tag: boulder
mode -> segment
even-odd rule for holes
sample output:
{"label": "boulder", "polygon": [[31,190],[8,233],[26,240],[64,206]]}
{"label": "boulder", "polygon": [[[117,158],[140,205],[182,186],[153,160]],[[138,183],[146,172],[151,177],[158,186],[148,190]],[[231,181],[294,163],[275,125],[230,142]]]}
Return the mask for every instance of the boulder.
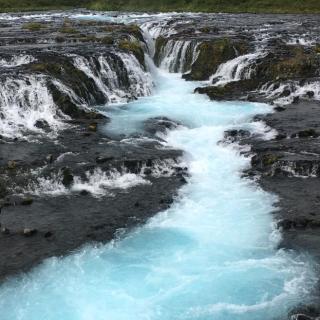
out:
{"label": "boulder", "polygon": [[197,58],[193,64],[190,73],[183,75],[183,78],[187,80],[208,80],[210,76],[216,72],[219,66],[219,65],[240,55],[248,53],[249,47],[247,43],[243,41],[237,41],[227,38],[204,41],[198,48],[199,53]]}
{"label": "boulder", "polygon": [[30,237],[36,234],[37,233],[37,229],[25,228],[22,233],[23,233],[24,236],[29,237]]}

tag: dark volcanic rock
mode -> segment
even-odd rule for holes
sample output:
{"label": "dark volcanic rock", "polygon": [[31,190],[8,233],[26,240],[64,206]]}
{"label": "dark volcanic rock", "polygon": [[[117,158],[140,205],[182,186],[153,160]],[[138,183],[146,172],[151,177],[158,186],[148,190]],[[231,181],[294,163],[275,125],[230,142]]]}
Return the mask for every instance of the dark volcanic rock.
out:
{"label": "dark volcanic rock", "polygon": [[155,117],[157,118],[152,118],[145,121],[144,126],[144,130],[152,135],[154,135],[159,132],[160,133],[165,133],[168,131],[166,130],[171,130],[176,128],[181,124],[166,117]]}
{"label": "dark volcanic rock", "polygon": [[211,75],[215,73],[220,64],[232,59],[239,55],[247,53],[249,45],[243,41],[236,41],[226,38],[207,41],[202,42],[198,49],[199,53],[197,58],[191,67],[191,71],[183,76],[184,79],[189,80],[207,80]]}
{"label": "dark volcanic rock", "polygon": [[223,86],[217,86],[199,87],[195,89],[195,93],[207,94],[211,100],[221,101],[222,100],[247,100],[250,92],[258,89],[260,85],[256,80],[243,80],[239,81],[231,82]]}
{"label": "dark volcanic rock", "polygon": [[[320,104],[315,102],[304,102],[287,106],[285,110],[264,116],[259,118],[288,138],[277,140],[263,141],[252,138],[246,139],[245,143],[251,142],[254,155],[252,159],[252,168],[247,173],[251,176],[258,173],[260,177],[259,182],[264,189],[279,196],[278,209],[275,214],[275,218],[282,233],[282,240],[279,246],[288,249],[293,249],[298,252],[309,253],[320,263],[320,216],[319,212],[320,204],[320,169],[320,141],[316,134],[319,124],[317,120],[320,115]],[[292,319],[315,319],[320,312],[319,301],[308,307],[302,306],[292,312]],[[315,292],[315,296],[319,296],[319,292]],[[320,269],[315,271],[319,273]]]}
{"label": "dark volcanic rock", "polygon": [[[183,176],[187,174],[185,168],[180,168],[178,160],[183,154],[178,150],[165,149],[156,141],[143,141],[134,144],[111,139],[99,132],[89,136],[80,135],[87,129],[88,122],[84,121],[71,129],[63,131],[58,138],[58,143],[48,140],[33,143],[19,142],[1,145],[0,154],[0,169],[4,177],[8,176],[7,188],[26,195],[22,200],[12,195],[5,201],[16,205],[7,205],[3,202],[0,219],[2,229],[0,237],[0,253],[3,258],[0,263],[0,279],[22,271],[26,271],[47,257],[65,255],[89,242],[98,241],[106,242],[112,239],[119,229],[127,229],[145,222],[148,218],[169,206],[171,202],[163,199],[171,199],[177,194],[177,190],[186,182]],[[91,174],[100,169],[99,174],[114,172],[145,174],[146,183],[126,189],[114,187],[98,197],[88,189],[71,190],[76,178],[88,183],[87,175]],[[49,184],[61,183],[66,189],[66,193],[56,195],[45,192],[39,179]],[[161,161],[172,168],[172,174],[153,175],[153,167],[157,165],[161,166]],[[19,171],[7,169],[7,159],[14,151]],[[165,118],[158,118],[165,122],[164,127],[167,129],[175,126],[174,122]],[[8,194],[4,188],[3,197]],[[100,124],[106,125],[105,121],[101,120]],[[48,152],[52,160],[48,162]],[[38,170],[36,174],[32,173],[34,169]],[[38,191],[33,193],[35,187]]]}

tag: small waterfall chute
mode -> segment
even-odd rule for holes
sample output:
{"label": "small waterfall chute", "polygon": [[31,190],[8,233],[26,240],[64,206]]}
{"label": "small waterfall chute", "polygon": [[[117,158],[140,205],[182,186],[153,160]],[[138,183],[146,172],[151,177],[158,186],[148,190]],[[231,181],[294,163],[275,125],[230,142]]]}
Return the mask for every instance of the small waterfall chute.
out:
{"label": "small waterfall chute", "polygon": [[24,75],[17,79],[16,77],[7,77],[1,81],[0,100],[0,134],[5,137],[12,138],[27,138],[26,133],[43,133],[42,129],[37,126],[37,121],[44,121],[50,128],[50,135],[55,135],[57,131],[66,127],[62,120],[69,119],[56,107],[51,94],[47,86],[47,77],[40,75]]}
{"label": "small waterfall chute", "polygon": [[254,67],[257,59],[264,57],[267,53],[264,51],[260,51],[239,56],[220,65],[215,73],[211,77],[209,80],[209,83],[213,83],[216,85],[223,85],[230,82],[242,80],[249,79],[251,78],[254,72]]}
{"label": "small waterfall chute", "polygon": [[198,54],[198,47],[199,43],[189,40],[176,40],[170,39],[165,45],[162,49],[160,53],[160,68],[161,68],[170,72],[183,73],[189,71],[192,65],[197,58]]}

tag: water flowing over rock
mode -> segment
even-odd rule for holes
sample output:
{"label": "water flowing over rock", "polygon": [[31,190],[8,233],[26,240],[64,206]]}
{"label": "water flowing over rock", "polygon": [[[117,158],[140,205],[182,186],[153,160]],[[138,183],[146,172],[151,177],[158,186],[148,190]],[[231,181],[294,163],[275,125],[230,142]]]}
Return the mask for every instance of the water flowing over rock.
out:
{"label": "water flowing over rock", "polygon": [[[52,13],[0,15],[0,255],[0,279],[28,271],[48,257],[68,255],[65,259],[52,258],[29,273],[0,285],[0,314],[6,320],[44,316],[51,319],[59,308],[62,317],[124,318],[177,319],[265,320],[266,315],[278,319],[315,319],[319,313],[318,275],[320,218],[318,214],[320,165],[319,140],[320,25],[317,16],[288,15],[284,16],[209,14],[129,14],[77,11]],[[258,188],[257,181],[267,191],[276,192],[280,199]]]}

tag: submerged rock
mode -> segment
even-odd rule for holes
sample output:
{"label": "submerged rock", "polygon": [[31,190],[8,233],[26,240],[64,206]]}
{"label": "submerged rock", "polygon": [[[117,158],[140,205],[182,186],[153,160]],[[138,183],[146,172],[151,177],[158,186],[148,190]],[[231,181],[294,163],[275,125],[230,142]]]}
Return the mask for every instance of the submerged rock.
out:
{"label": "submerged rock", "polygon": [[38,232],[37,229],[35,229],[25,228],[22,233],[24,233],[22,234],[26,237],[30,237],[33,236]]}

